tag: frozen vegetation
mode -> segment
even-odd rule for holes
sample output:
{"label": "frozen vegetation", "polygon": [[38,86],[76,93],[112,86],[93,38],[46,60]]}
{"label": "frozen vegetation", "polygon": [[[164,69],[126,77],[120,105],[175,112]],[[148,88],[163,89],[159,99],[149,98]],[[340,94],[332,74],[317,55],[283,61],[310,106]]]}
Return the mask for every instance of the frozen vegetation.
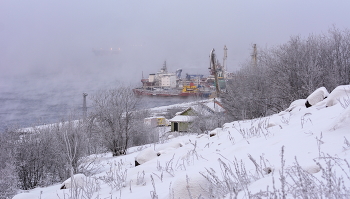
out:
{"label": "frozen vegetation", "polygon": [[[114,199],[147,198],[155,199],[254,198],[350,198],[349,130],[350,126],[350,64],[350,30],[341,31],[331,28],[326,35],[310,35],[306,40],[297,36],[291,37],[288,43],[268,49],[259,49],[256,64],[247,63],[228,80],[225,90],[217,101],[225,109],[225,115],[219,110],[208,112],[213,101],[181,104],[144,110],[138,110],[140,99],[135,97],[130,88],[121,86],[114,89],[102,90],[91,98],[93,103],[86,118],[78,120],[72,115],[55,124],[5,132],[0,138],[0,199],[14,196],[14,198],[102,199],[109,198]],[[143,119],[158,116],[169,119],[174,118],[177,113],[190,114],[183,110],[190,106],[195,115],[188,115],[194,119],[177,121],[187,123],[182,126],[190,129],[186,132],[169,132],[170,127],[158,127],[146,125]],[[201,109],[205,103],[207,108]]]}
{"label": "frozen vegetation", "polygon": [[[46,187],[39,187],[16,195],[12,199],[27,198],[25,199],[50,198],[66,199],[71,198],[111,198],[115,199],[142,198],[160,199],[235,198],[350,198],[350,167],[349,162],[350,146],[349,135],[350,123],[349,98],[348,93],[350,86],[337,87],[327,98],[321,100],[325,92],[310,103],[312,107],[306,108],[306,99],[297,100],[287,109],[271,116],[258,118],[250,120],[243,120],[227,123],[208,134],[198,134],[188,133],[165,139],[161,139],[156,143],[128,148],[125,155],[113,156],[111,152],[91,155],[85,158],[85,162],[95,169],[88,177],[78,174],[72,184],[70,179],[63,183],[59,183]],[[135,167],[135,160],[141,164]],[[312,93],[308,99],[316,94]],[[64,184],[66,189],[61,189]]]}

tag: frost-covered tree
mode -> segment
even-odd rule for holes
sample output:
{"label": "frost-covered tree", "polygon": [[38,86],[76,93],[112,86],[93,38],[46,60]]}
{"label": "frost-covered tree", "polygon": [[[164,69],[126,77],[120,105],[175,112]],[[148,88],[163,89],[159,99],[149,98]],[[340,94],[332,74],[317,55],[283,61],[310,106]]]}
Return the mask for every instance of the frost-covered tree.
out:
{"label": "frost-covered tree", "polygon": [[57,142],[56,146],[58,151],[59,157],[64,164],[66,171],[63,173],[66,175],[61,177],[65,179],[73,174],[80,173],[79,167],[81,163],[82,158],[89,154],[88,151],[88,144],[90,143],[85,141],[88,140],[86,124],[86,120],[75,120],[74,114],[70,114],[68,119],[57,124],[55,126],[52,130],[54,133],[54,137]]}
{"label": "frost-covered tree", "polygon": [[335,28],[331,28],[327,34],[317,35],[311,35],[304,39],[299,36],[292,36],[287,43],[267,49],[258,49],[257,65],[245,64],[235,75],[233,79],[227,82],[227,92],[222,94],[223,104],[228,112],[232,115],[234,119],[246,119],[258,117],[266,115],[283,110],[288,107],[291,102],[297,99],[304,99],[316,89],[320,87],[324,87],[328,90],[333,90],[336,86],[350,83],[350,30],[341,31]]}
{"label": "frost-covered tree", "polygon": [[2,133],[0,133],[0,152],[1,150],[0,157],[0,199],[11,198],[16,192],[18,183],[18,179],[16,174],[15,161],[13,157],[14,151],[14,140],[10,133],[6,132]]}
{"label": "frost-covered tree", "polygon": [[266,69],[262,67],[253,67],[247,64],[243,69],[236,73],[233,79],[227,82],[226,92],[221,95],[223,105],[228,114],[235,120],[253,118],[262,116],[266,115],[268,104],[270,101],[268,94],[270,88],[268,84],[267,78]]}
{"label": "frost-covered tree", "polygon": [[114,157],[125,153],[129,145],[132,134],[134,134],[139,130],[138,127],[137,113],[135,112],[140,101],[140,99],[135,96],[130,87],[122,86],[115,89],[103,90],[100,91],[92,98],[93,102],[93,107],[91,123],[94,125],[92,130],[97,132],[101,136],[101,140],[104,146],[112,153]]}
{"label": "frost-covered tree", "polygon": [[222,127],[223,124],[228,121],[226,120],[227,118],[224,112],[225,111],[220,112],[216,112],[210,109],[206,106],[199,103],[193,111],[193,115],[196,116],[189,128],[189,132],[194,133],[201,134],[205,134],[215,129],[216,128]]}
{"label": "frost-covered tree", "polygon": [[46,157],[49,157],[51,144],[47,136],[42,136],[36,132],[31,132],[21,135],[19,140],[17,140],[16,145],[16,152],[15,156],[16,164],[16,170],[19,180],[20,188],[25,189],[25,190],[34,188],[42,184],[43,180],[46,176],[47,166],[46,164],[48,160]]}
{"label": "frost-covered tree", "polygon": [[40,186],[45,186],[60,182],[68,178],[71,174],[71,172],[76,173],[84,172],[80,167],[82,163],[81,161],[84,156],[88,155],[86,139],[86,128],[83,120],[74,120],[71,114],[67,119],[55,124],[36,126],[29,128],[16,131],[12,134],[17,136],[12,139],[15,153],[13,154],[14,159],[15,173],[18,176],[19,188],[24,189],[31,189]]}

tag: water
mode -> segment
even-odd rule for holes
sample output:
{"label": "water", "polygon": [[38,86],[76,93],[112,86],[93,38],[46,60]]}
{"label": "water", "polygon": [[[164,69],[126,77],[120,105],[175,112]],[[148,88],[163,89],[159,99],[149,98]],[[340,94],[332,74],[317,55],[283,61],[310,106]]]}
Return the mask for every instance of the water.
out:
{"label": "water", "polygon": [[[46,66],[37,70],[17,71],[13,74],[8,72],[6,75],[6,70],[0,71],[0,132],[10,129],[50,123],[54,123],[64,120],[71,112],[79,118],[82,116],[83,93],[88,93],[87,100],[88,111],[92,104],[90,97],[99,90],[103,89],[116,88],[119,84],[135,87],[141,86],[140,80],[142,71],[130,63],[129,65],[123,63],[121,57],[93,57],[88,61],[92,64],[84,66],[58,68]],[[149,108],[191,101],[191,98],[167,98],[147,97],[142,100],[143,102],[140,108]]]}
{"label": "water", "polygon": [[[11,91],[0,91],[0,132],[3,132],[7,129],[11,129],[58,122],[65,119],[71,113],[75,114],[77,118],[82,116],[83,92],[87,92],[91,95],[99,89],[82,89],[71,86],[67,88],[53,88],[42,90],[36,89],[28,91],[24,92],[24,90],[19,88],[15,88]],[[193,101],[195,98],[167,97],[142,97],[140,108],[150,108],[186,102]],[[88,95],[87,101],[88,111],[92,102],[91,102]]]}

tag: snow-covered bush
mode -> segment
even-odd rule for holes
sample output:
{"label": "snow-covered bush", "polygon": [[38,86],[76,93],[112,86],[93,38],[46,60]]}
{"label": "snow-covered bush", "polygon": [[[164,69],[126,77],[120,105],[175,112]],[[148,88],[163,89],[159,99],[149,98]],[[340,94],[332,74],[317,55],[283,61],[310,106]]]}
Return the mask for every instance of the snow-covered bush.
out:
{"label": "snow-covered bush", "polygon": [[68,197],[70,199],[95,199],[99,198],[98,196],[101,189],[100,184],[100,182],[98,178],[91,177],[87,177],[83,174],[77,174],[73,176],[73,182],[71,177],[65,181],[61,184],[61,189],[64,189],[56,192],[59,199],[61,194],[64,198]]}
{"label": "snow-covered bush", "polygon": [[[286,193],[293,198],[350,198],[350,189],[347,184],[349,181],[349,174],[348,172],[350,168],[346,160],[342,160],[335,157],[329,156],[319,158],[315,161],[317,165],[316,165],[311,168],[306,169],[300,166],[297,160],[295,161],[294,166],[290,167],[286,170],[286,180],[289,182],[285,185],[287,186]],[[312,174],[320,172],[320,175],[314,175]],[[348,179],[343,178],[347,176]]]}
{"label": "snow-covered bush", "polygon": [[4,168],[0,168],[0,199],[5,199],[10,197],[14,195],[17,189],[17,185],[18,181],[17,177],[15,174],[15,166],[9,163],[7,163]]}
{"label": "snow-covered bush", "polygon": [[260,188],[260,191],[252,189],[248,187],[249,191],[245,192],[245,195],[249,198],[350,198],[350,189],[347,185],[350,180],[349,176],[350,166],[347,160],[343,160],[329,155],[320,157],[314,160],[314,164],[306,166],[301,166],[296,158],[292,166],[285,166],[284,150],[282,146],[281,159],[281,168],[274,170],[259,181],[266,184],[266,191]]}
{"label": "snow-covered bush", "polygon": [[[16,148],[15,161],[16,171],[18,176],[20,188],[26,190],[32,189],[38,186],[44,186],[51,183],[46,183],[49,181],[54,181],[52,179],[51,173],[48,169],[48,163],[53,163],[51,155],[53,151],[50,147],[53,145],[50,141],[49,136],[43,136],[39,134],[28,135],[22,136],[21,140],[17,143]],[[53,155],[55,160],[56,156]],[[57,166],[56,164],[51,167]]]}
{"label": "snow-covered bush", "polygon": [[210,183],[208,191],[210,196],[215,196],[215,198],[224,198],[228,196],[231,198],[236,198],[239,192],[247,190],[250,182],[255,178],[255,174],[249,173],[247,172],[244,163],[240,162],[235,159],[232,165],[224,162],[220,158],[218,159],[220,166],[221,172],[216,171],[212,168],[206,169],[206,172],[201,172],[202,176]]}
{"label": "snow-covered bush", "polygon": [[269,118],[257,118],[259,119],[254,119],[249,122],[251,122],[251,126],[248,127],[250,128],[244,127],[242,127],[240,122],[238,121],[233,127],[246,139],[254,137],[259,137],[264,136],[265,138],[269,136],[270,134],[269,129],[267,128],[271,127],[269,125]]}
{"label": "snow-covered bush", "polygon": [[110,186],[112,190],[117,190],[117,191],[126,186],[127,171],[128,170],[123,167],[124,163],[121,161],[117,162],[109,163],[110,168],[109,171],[106,172],[106,176],[104,176],[100,177],[101,180]]}
{"label": "snow-covered bush", "polygon": [[17,189],[18,182],[18,178],[16,174],[16,168],[14,163],[15,163],[13,156],[14,148],[12,136],[10,133],[0,133],[0,199],[4,199],[9,198],[14,195]]}

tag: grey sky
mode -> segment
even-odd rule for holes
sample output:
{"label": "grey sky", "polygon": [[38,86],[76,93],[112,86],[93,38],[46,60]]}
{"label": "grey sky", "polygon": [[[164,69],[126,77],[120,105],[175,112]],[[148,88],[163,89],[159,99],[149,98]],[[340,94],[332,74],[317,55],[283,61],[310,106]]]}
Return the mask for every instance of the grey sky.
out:
{"label": "grey sky", "polygon": [[[225,44],[228,48],[228,63],[229,69],[234,70],[238,64],[248,58],[253,43],[257,43],[258,47],[272,46],[286,42],[291,35],[297,35],[306,36],[311,33],[319,34],[326,31],[333,25],[340,29],[347,28],[349,17],[348,10],[350,6],[350,1],[303,1],[299,0],[287,1],[278,0],[272,1],[265,0],[259,1],[244,0],[236,1],[181,0],[171,1],[124,1],[114,0],[92,1],[87,0],[73,1],[59,1],[37,0],[25,1],[27,0],[0,1],[0,67],[2,75],[25,75],[39,72],[67,73],[77,75],[78,71],[93,72],[104,70],[109,75],[115,72],[138,72],[140,78],[142,70],[146,74],[158,69],[166,59],[171,70],[181,68],[185,69],[195,68],[206,72],[208,57],[211,48],[216,48],[218,58],[222,57],[222,49]],[[96,57],[92,52],[93,48],[115,49],[120,48],[121,54],[112,58]]]}
{"label": "grey sky", "polygon": [[[228,49],[228,69],[232,71],[237,69],[241,63],[248,59],[254,43],[260,48],[270,47],[287,42],[290,36],[295,35],[307,36],[313,33],[318,34],[325,33],[334,25],[340,29],[348,28],[350,16],[349,12],[350,1],[346,0],[320,0],[203,0],[14,0],[0,0],[0,97],[6,97],[6,92],[21,93],[34,99],[49,95],[51,104],[60,104],[62,99],[66,105],[72,100],[80,104],[82,92],[88,92],[121,81],[135,85],[140,83],[142,70],[145,76],[158,70],[166,59],[170,72],[182,67],[184,73],[197,73],[208,74],[209,53],[212,48],[216,49],[217,57],[222,60],[224,44]],[[120,54],[112,56],[95,56],[91,49],[120,49]],[[6,107],[10,113],[9,107],[16,109],[19,105],[8,101]]]}

